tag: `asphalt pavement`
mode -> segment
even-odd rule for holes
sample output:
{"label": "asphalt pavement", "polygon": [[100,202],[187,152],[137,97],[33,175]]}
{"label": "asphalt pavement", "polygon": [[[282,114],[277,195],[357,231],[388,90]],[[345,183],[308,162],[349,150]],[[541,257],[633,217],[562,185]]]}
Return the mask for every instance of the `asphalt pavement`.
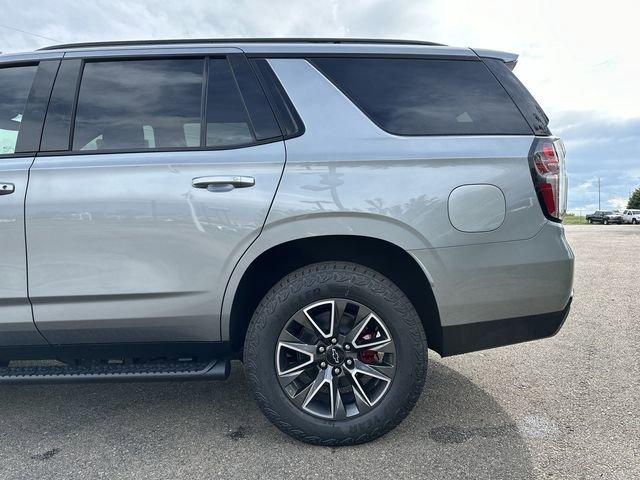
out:
{"label": "asphalt pavement", "polygon": [[567,226],[567,236],[576,256],[575,300],[569,319],[559,334],[550,339],[443,359],[431,353],[427,384],[417,407],[402,425],[385,437],[364,446],[336,448],[309,446],[290,439],[270,424],[260,413],[249,394],[240,364],[235,365],[228,382],[146,383],[0,387],[0,479],[160,479],[265,478],[380,479],[384,478],[563,479],[640,479],[640,226]]}

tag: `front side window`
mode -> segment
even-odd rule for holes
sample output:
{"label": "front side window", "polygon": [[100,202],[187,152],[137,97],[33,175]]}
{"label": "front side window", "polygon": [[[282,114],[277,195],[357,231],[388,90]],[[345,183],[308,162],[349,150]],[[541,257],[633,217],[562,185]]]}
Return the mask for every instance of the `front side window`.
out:
{"label": "front side window", "polygon": [[316,58],[311,61],[379,126],[390,133],[398,135],[498,135],[502,134],[529,135],[533,132],[520,112],[498,81],[481,61],[462,60],[388,58]]}
{"label": "front side window", "polygon": [[23,66],[0,68],[0,155],[14,154],[29,93],[37,70],[37,66]]}
{"label": "front side window", "polygon": [[204,76],[204,59],[152,59],[139,60],[89,62],[85,64],[78,98],[73,139],[73,150],[79,151],[112,150],[134,150],[200,147],[202,96]]}

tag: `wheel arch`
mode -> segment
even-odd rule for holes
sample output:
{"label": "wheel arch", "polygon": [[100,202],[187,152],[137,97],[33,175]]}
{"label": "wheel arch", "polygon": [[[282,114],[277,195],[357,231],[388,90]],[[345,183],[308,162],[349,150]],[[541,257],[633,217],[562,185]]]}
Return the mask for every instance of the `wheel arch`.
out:
{"label": "wheel arch", "polygon": [[[414,305],[421,319],[426,334],[429,347],[440,353],[442,342],[442,334],[439,314],[429,275],[424,268],[407,250],[407,245],[416,248],[416,239],[412,233],[396,232],[394,237],[406,245],[401,246],[385,238],[341,232],[325,232],[315,235],[293,235],[283,240],[282,231],[276,235],[267,231],[250,247],[236,267],[228,284],[224,297],[221,319],[221,339],[230,342],[235,353],[240,354],[251,317],[259,301],[276,282],[289,273],[305,265],[322,261],[348,261],[360,264],[380,272],[399,286]],[[364,230],[354,229],[346,230],[374,232],[379,230],[369,228]],[[308,228],[296,232],[311,232]],[[419,245],[424,249],[424,242],[419,240]]]}

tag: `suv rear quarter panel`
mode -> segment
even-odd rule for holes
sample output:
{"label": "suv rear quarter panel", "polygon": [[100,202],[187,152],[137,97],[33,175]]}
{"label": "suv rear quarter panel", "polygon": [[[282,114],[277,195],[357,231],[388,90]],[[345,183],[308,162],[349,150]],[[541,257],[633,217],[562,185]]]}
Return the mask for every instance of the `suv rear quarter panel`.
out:
{"label": "suv rear quarter panel", "polygon": [[[305,59],[269,59],[270,63],[305,123],[305,135],[286,141],[287,157],[285,171],[261,236],[240,263],[227,291],[233,292],[242,272],[259,253],[283,241],[319,235],[365,235],[392,242],[410,252],[422,267],[432,285],[443,326],[563,310],[570,296],[573,271],[573,258],[560,225],[550,224],[543,215],[532,182],[527,159],[534,136],[452,136],[404,137],[388,134],[379,128]],[[470,233],[455,229],[449,220],[448,199],[455,187],[474,184],[492,185],[500,189],[505,199],[505,220],[499,227],[489,231]],[[482,215],[486,205],[469,204],[470,214]],[[227,336],[225,325],[231,303],[227,301],[223,311],[223,339]]]}
{"label": "suv rear quarter panel", "polygon": [[[384,222],[400,224],[411,234],[413,240],[401,246],[406,249],[433,248],[527,239],[535,236],[546,222],[539,205],[532,183],[527,159],[533,136],[456,136],[402,137],[388,134],[375,125],[329,81],[304,59],[272,59],[270,62],[305,123],[306,133],[300,137],[287,141],[287,162],[283,178],[267,221],[267,225],[292,221],[308,220],[315,216],[326,216],[330,213],[375,217]],[[506,219],[500,228],[480,233],[467,233],[455,229],[448,218],[448,197],[456,187],[470,184],[490,184],[502,189],[506,203]],[[481,215],[482,206],[469,205]]]}

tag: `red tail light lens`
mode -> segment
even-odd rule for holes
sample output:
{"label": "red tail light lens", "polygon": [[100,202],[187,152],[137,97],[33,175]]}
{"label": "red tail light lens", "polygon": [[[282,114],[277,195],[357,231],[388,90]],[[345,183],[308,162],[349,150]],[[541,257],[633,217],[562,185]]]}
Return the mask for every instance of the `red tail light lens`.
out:
{"label": "red tail light lens", "polygon": [[552,221],[561,222],[566,212],[567,179],[564,161],[565,153],[564,144],[560,139],[548,138],[539,138],[534,143],[531,150],[530,159],[531,172],[534,185],[541,207],[546,217]]}

